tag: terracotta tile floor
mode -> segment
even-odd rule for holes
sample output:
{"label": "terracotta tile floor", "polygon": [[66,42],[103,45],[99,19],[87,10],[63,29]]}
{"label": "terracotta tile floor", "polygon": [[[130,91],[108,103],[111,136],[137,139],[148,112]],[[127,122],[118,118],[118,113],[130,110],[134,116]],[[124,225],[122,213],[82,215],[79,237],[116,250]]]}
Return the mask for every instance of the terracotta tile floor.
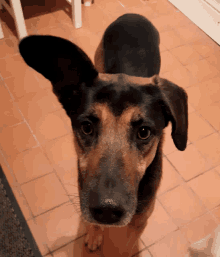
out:
{"label": "terracotta tile floor", "polygon": [[[43,7],[24,7],[24,13],[29,34],[49,34],[64,37],[76,43],[93,59],[95,50],[106,27],[115,19],[122,14],[130,12],[140,13],[151,19],[160,32],[161,38],[161,51],[162,61],[161,76],[171,80],[182,87],[187,91],[189,99],[189,126],[188,145],[185,151],[181,152],[176,149],[170,136],[171,130],[170,124],[166,129],[166,138],[164,148],[162,184],[158,192],[155,209],[141,238],[139,257],[184,256],[187,248],[190,244],[209,234],[220,222],[220,74],[219,70],[220,58],[220,47],[166,0],[151,1],[137,0],[95,0],[95,4],[90,7],[82,7],[83,27],[76,30],[72,24],[68,5],[64,5],[62,10],[59,5],[49,9],[44,12]],[[39,247],[42,255],[58,257],[67,256],[79,256],[85,230],[80,221],[78,200],[76,155],[72,140],[70,121],[61,106],[52,92],[50,83],[44,78],[25,64],[18,52],[18,42],[13,21],[5,11],[1,13],[5,38],[0,41],[0,89],[1,101],[0,124],[0,161],[21,208]],[[35,9],[39,12],[33,16]]]}

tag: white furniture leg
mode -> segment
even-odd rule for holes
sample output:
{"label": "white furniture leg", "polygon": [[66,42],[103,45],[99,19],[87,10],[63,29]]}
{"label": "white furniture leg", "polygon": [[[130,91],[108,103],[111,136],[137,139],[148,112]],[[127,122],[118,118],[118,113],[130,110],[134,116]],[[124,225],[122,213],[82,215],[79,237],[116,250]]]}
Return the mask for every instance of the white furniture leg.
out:
{"label": "white furniture leg", "polygon": [[1,23],[1,19],[0,22],[0,39],[3,39],[4,37],[3,31]]}
{"label": "white furniture leg", "polygon": [[71,4],[72,8],[72,16],[73,22],[75,26],[75,28],[79,28],[82,27],[82,13],[81,4],[81,0],[66,0]]}
{"label": "white furniture leg", "polygon": [[81,0],[72,0],[72,17],[74,17],[75,21],[75,27],[78,28],[82,27],[82,15],[81,4]]}
{"label": "white furniture leg", "polygon": [[[2,26],[1,23],[2,25],[1,18],[0,20],[0,39],[3,39],[4,37]],[[2,0],[0,0],[0,10],[2,10],[3,9]]]}
{"label": "white furniture leg", "polygon": [[26,36],[28,35],[27,32],[24,19],[23,13],[21,5],[20,0],[10,0],[10,2],[13,12],[15,23],[19,38],[21,39]]}

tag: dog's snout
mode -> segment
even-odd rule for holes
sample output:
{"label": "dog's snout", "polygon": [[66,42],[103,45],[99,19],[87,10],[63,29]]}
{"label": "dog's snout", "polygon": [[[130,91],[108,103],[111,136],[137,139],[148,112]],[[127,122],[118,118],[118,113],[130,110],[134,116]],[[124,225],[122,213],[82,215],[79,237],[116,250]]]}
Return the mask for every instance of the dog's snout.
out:
{"label": "dog's snout", "polygon": [[125,211],[120,205],[114,204],[113,205],[111,201],[107,201],[103,204],[102,204],[92,207],[89,208],[91,214],[96,221],[103,224],[113,224],[119,222],[125,214]]}

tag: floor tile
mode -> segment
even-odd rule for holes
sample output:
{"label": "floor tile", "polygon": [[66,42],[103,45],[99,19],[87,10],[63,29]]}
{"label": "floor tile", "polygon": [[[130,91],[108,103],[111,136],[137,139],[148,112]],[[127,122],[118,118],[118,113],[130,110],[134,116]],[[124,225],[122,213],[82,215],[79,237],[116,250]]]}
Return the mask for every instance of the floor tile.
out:
{"label": "floor tile", "polygon": [[37,33],[40,35],[49,35],[57,37],[60,37],[68,40],[72,40],[73,38],[73,33],[72,33],[74,28],[73,25],[64,24],[60,24],[59,27],[42,27],[42,28],[37,30]]}
{"label": "floor tile", "polygon": [[192,74],[194,76],[200,81],[202,81],[207,80],[216,76],[219,75],[219,70],[210,64],[207,60],[203,59],[202,59],[186,66],[186,67]]}
{"label": "floor tile", "polygon": [[160,49],[160,53],[161,52],[167,51],[166,47],[162,44],[160,42],[160,47],[159,45]]}
{"label": "floor tile", "polygon": [[[94,52],[95,54],[96,49],[100,42],[100,38],[98,38],[95,32],[91,32],[88,30],[84,30],[86,31],[81,30],[81,31],[74,32],[76,33],[74,34],[78,36],[77,37],[75,36],[75,42],[89,57],[93,62],[94,56]],[[89,44],[87,43],[90,42]]]}
{"label": "floor tile", "polygon": [[208,57],[212,54],[220,54],[220,50],[219,45],[209,38],[207,36],[207,39],[200,39],[190,44],[196,52],[197,52],[203,57]]}
{"label": "floor tile", "polygon": [[68,115],[67,115],[65,110],[63,108],[61,109],[56,112],[61,118],[64,122],[66,127],[71,135],[73,132],[73,130],[71,120]]}
{"label": "floor tile", "polygon": [[215,167],[215,169],[218,173],[220,176],[220,165],[219,165]]}
{"label": "floor tile", "polygon": [[18,52],[18,50],[17,45],[16,45],[14,40],[12,39],[14,38],[5,38],[0,40],[0,47],[1,49],[0,54],[0,58],[10,57],[9,56],[19,53]]}
{"label": "floor tile", "polygon": [[12,98],[9,92],[6,88],[3,81],[1,80],[0,79],[0,84],[1,100],[1,104],[0,123],[0,127],[11,126],[24,121],[18,109],[14,103]]}
{"label": "floor tile", "polygon": [[185,26],[192,24],[192,21],[189,19],[182,13],[176,9],[176,11],[169,14],[169,18],[172,23],[172,25],[174,29],[178,29],[180,27]]}
{"label": "floor tile", "polygon": [[16,100],[23,96],[27,93],[34,92],[38,92],[41,88],[39,83],[35,76],[35,71],[34,71],[30,69],[23,69],[25,70],[21,70],[19,74],[15,74],[15,76],[5,79],[5,82],[7,87],[10,91]]}
{"label": "floor tile", "polygon": [[165,31],[160,33],[160,38],[162,43],[168,50],[181,46],[185,44],[185,41],[179,37],[177,33],[176,34],[175,30],[168,30],[170,31]]}
{"label": "floor tile", "polygon": [[219,67],[220,65],[220,55],[218,52],[210,55],[209,55],[208,59],[207,57],[206,59],[210,64],[216,67]]}
{"label": "floor tile", "polygon": [[199,151],[206,159],[209,164],[214,167],[220,164],[220,157],[219,159],[220,153],[220,138],[219,134],[215,133],[212,134],[202,139],[195,142],[195,145]]}
{"label": "floor tile", "polygon": [[216,102],[206,107],[201,108],[200,111],[201,115],[217,130],[220,130],[220,117],[217,115],[215,114],[220,112],[220,102]]}
{"label": "floor tile", "polygon": [[166,51],[161,53],[161,69],[160,73],[164,73],[168,71],[170,71],[179,67],[183,65],[168,51]]}
{"label": "floor tile", "polygon": [[44,146],[45,151],[57,173],[64,186],[70,195],[73,195],[73,198],[78,195],[78,188],[74,188],[78,186],[78,175],[77,156],[75,151],[73,142],[72,135],[68,135],[52,141],[46,143]]}
{"label": "floor tile", "polygon": [[0,134],[0,144],[3,151],[6,155],[7,156],[12,156],[12,155],[23,151],[36,146],[38,144],[36,140],[33,136],[31,132],[26,123],[22,123],[11,127],[3,128]]}
{"label": "floor tile", "polygon": [[[212,209],[218,205],[220,204],[220,186],[219,188],[220,182],[220,175],[214,170],[216,169],[212,169],[197,177],[193,179],[188,182],[187,183],[200,198],[208,209]],[[204,192],[204,188],[206,189]]]}
{"label": "floor tile", "polygon": [[135,7],[126,8],[126,13],[136,13],[142,15],[147,18],[147,19],[151,21],[153,19],[159,17],[159,15],[155,12],[153,10],[148,4],[144,5]]}
{"label": "floor tile", "polygon": [[124,6],[126,8],[130,7],[143,6],[143,3],[139,0],[135,1],[129,0],[121,0],[118,2],[122,4],[122,6]]}
{"label": "floor tile", "polygon": [[177,68],[174,68],[169,71],[165,72],[166,73],[161,74],[161,76],[167,79],[181,87],[185,89],[186,88],[191,86],[198,82],[198,80],[182,65]]}
{"label": "floor tile", "polygon": [[155,208],[152,214],[148,220],[148,223],[142,235],[141,234],[141,238],[146,246],[148,246],[152,244],[156,241],[162,238],[169,233],[176,230],[177,226],[173,223],[172,219],[167,213],[158,201],[156,201]]}
{"label": "floor tile", "polygon": [[197,196],[185,185],[181,185],[176,188],[169,191],[158,197],[159,200],[165,209],[173,219],[176,225],[178,226],[182,226],[188,223],[192,220],[200,216],[206,212],[206,208],[205,207]]}
{"label": "floor tile", "polygon": [[181,257],[185,257],[186,251],[187,253],[187,248],[189,247],[189,243],[187,241],[186,237],[182,234],[180,230],[178,230],[171,233],[167,235],[163,239],[156,243],[152,246],[149,247],[149,251],[151,252],[152,256],[157,257],[163,256],[176,257],[176,256]]}
{"label": "floor tile", "polygon": [[173,28],[173,22],[170,18],[169,20],[169,15],[162,15],[156,18],[153,18],[151,21],[156,28],[157,28],[160,33],[164,31],[172,30]]}
{"label": "floor tile", "polygon": [[115,13],[125,13],[126,10],[125,9],[118,1],[106,1],[96,0],[97,7],[98,5],[104,12],[106,11],[110,13],[112,12]]}
{"label": "floor tile", "polygon": [[63,168],[66,169],[71,167],[69,161],[76,157],[76,152],[73,141],[73,136],[70,134],[67,135],[54,140],[47,142],[43,145],[43,147],[51,163]]}
{"label": "floor tile", "polygon": [[166,157],[163,157],[163,172],[162,177],[161,184],[157,193],[157,195],[160,195],[169,190],[176,187],[182,183],[183,183],[183,179],[181,177],[171,164],[167,159]]}
{"label": "floor tile", "polygon": [[45,142],[62,136],[69,133],[69,132],[66,127],[65,124],[58,114],[55,112],[52,113],[49,113],[44,115],[43,114],[41,118],[36,117],[36,120],[34,116],[29,122],[30,126],[40,143],[44,143]]}
{"label": "floor tile", "polygon": [[170,51],[183,65],[187,65],[199,60],[202,59],[202,56],[193,49],[191,45],[185,44],[187,45],[182,45],[173,49],[170,50]]}
{"label": "floor tile", "polygon": [[53,13],[48,13],[50,14],[45,14],[40,16],[28,19],[28,23],[29,27],[34,27],[36,31],[37,30],[47,27],[57,27],[59,25],[59,21],[51,14]]}
{"label": "floor tile", "polygon": [[6,162],[5,155],[4,157],[2,151],[0,151],[0,163],[2,170],[3,170],[9,184],[11,188],[19,187],[19,183],[18,183],[13,171],[9,166],[10,165]]}
{"label": "floor tile", "polygon": [[181,231],[184,235],[189,241],[191,243],[193,243],[203,238],[212,232],[217,226],[217,225],[211,214],[207,213],[206,213],[194,221],[188,224],[180,229]]}
{"label": "floor tile", "polygon": [[151,257],[153,256],[149,253],[148,249],[146,249],[142,251],[136,255],[132,256],[133,257]]}
{"label": "floor tile", "polygon": [[47,211],[68,201],[69,199],[60,182],[57,177],[53,172],[49,174],[32,181],[22,185],[21,188],[34,215],[36,216],[41,214]]}
{"label": "floor tile", "polygon": [[[189,114],[189,125],[188,136],[191,142],[197,141],[198,140],[215,132],[215,131],[211,125],[202,117],[196,112]],[[199,127],[199,131],[198,129]]]}
{"label": "floor tile", "polygon": [[16,102],[19,108],[24,116],[27,120],[32,120],[34,116],[34,120],[40,119],[42,116],[48,113],[54,112],[62,108],[61,104],[59,103],[57,98],[50,90],[46,90],[40,89],[37,93],[32,92],[30,93],[26,93],[23,97],[19,98]]}
{"label": "floor tile", "polygon": [[38,177],[40,177],[44,175],[53,171],[53,168],[40,147],[36,147],[23,152],[12,156],[10,158],[6,158],[15,175],[17,179],[20,184],[27,182]]}
{"label": "floor tile", "polygon": [[100,256],[99,252],[95,252],[87,253],[89,252],[85,251],[84,242],[84,237],[81,237],[76,240],[53,252],[53,257],[59,257],[74,256],[78,256],[83,257],[81,256],[90,257],[100,257]]}
{"label": "floor tile", "polygon": [[143,0],[143,2],[144,2],[151,7],[154,12],[158,13],[158,15],[164,15],[171,14],[176,11],[176,8],[171,4],[167,1],[151,1]]}
{"label": "floor tile", "polygon": [[216,219],[219,224],[220,220],[220,206],[219,206],[215,208],[210,212],[213,216],[214,214],[214,218],[216,218]]}
{"label": "floor tile", "polygon": [[19,55],[14,55],[10,57],[6,58],[0,59],[0,65],[1,69],[0,73],[3,78],[5,78],[15,76],[19,76],[21,72],[26,72],[28,67],[27,66],[24,62],[21,56],[18,54]]}
{"label": "floor tile", "polygon": [[32,220],[27,221],[28,226],[31,232],[34,237],[35,241],[42,256],[49,254],[49,249],[46,242],[47,242],[47,233],[44,231],[41,230],[43,229],[39,226],[37,224],[34,219],[30,219]]}
{"label": "floor tile", "polygon": [[3,108],[1,108],[0,121],[0,127],[12,126],[17,124],[23,122],[23,119],[19,111],[13,102],[5,101],[3,99],[2,104]]}
{"label": "floor tile", "polygon": [[[82,6],[82,16],[83,28],[89,29],[91,33],[92,32],[97,33],[106,29],[108,24],[108,17],[105,16],[101,8],[96,5],[92,5],[88,8],[89,7]],[[102,21],[101,23],[99,22]]]}
{"label": "floor tile", "polygon": [[217,77],[198,83],[189,88],[186,88],[186,91],[188,95],[188,100],[192,105],[195,109],[199,110],[202,108],[208,107],[209,106],[214,103],[219,101],[220,90],[219,85],[220,79],[218,75]]}
{"label": "floor tile", "polygon": [[171,163],[172,163],[177,170],[185,180],[188,180],[200,174],[210,168],[209,164],[203,157],[199,152],[196,147],[192,144],[187,146],[186,150],[184,152],[178,151],[176,151],[166,156]]}
{"label": "floor tile", "polygon": [[42,89],[47,89],[51,91],[52,93],[52,86],[51,82],[47,79],[41,74],[36,72],[35,74],[36,80],[37,78],[38,83]]}
{"label": "floor tile", "polygon": [[24,196],[22,190],[21,192],[20,188],[16,187],[17,188],[13,188],[13,193],[21,209],[23,214],[26,221],[30,220],[32,217],[31,209],[30,208]]}
{"label": "floor tile", "polygon": [[195,112],[195,110],[189,102],[188,105],[188,114]]}
{"label": "floor tile", "polygon": [[193,23],[189,24],[184,25],[186,26],[179,27],[175,29],[179,36],[187,43],[195,42],[196,41],[202,39],[207,39],[207,35],[201,30]]}
{"label": "floor tile", "polygon": [[79,214],[76,213],[73,207],[70,202],[68,202],[48,212],[41,215],[36,218],[36,222],[37,226],[41,228],[43,234],[47,234],[46,243],[50,250],[53,251],[57,249],[63,245],[85,234],[86,232],[85,227],[84,227]]}
{"label": "floor tile", "polygon": [[72,17],[71,13],[72,15],[72,13],[65,10],[65,8],[64,8],[53,12],[53,16],[61,23],[59,24],[63,24],[66,23],[70,25],[73,25]]}

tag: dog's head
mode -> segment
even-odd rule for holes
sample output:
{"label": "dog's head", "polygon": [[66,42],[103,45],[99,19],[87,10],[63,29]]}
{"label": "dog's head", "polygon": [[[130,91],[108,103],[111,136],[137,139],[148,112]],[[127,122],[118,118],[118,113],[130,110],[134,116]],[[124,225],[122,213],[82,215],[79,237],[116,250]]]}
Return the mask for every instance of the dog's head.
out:
{"label": "dog's head", "polygon": [[159,148],[164,129],[170,120],[172,124],[172,136],[175,146],[181,151],[186,149],[188,120],[187,107],[187,96],[184,90],[170,82],[157,76],[150,78],[141,78],[133,77],[123,74],[104,74],[98,73],[88,56],[76,45],[66,40],[50,36],[30,36],[22,40],[19,46],[20,52],[26,63],[51,81],[54,91],[66,112],[71,119],[77,153],[78,157],[80,202],[83,218],[92,223],[122,226],[128,224],[135,213],[143,207],[143,200],[147,200],[147,194],[156,190],[161,171],[156,156],[161,154]]}

